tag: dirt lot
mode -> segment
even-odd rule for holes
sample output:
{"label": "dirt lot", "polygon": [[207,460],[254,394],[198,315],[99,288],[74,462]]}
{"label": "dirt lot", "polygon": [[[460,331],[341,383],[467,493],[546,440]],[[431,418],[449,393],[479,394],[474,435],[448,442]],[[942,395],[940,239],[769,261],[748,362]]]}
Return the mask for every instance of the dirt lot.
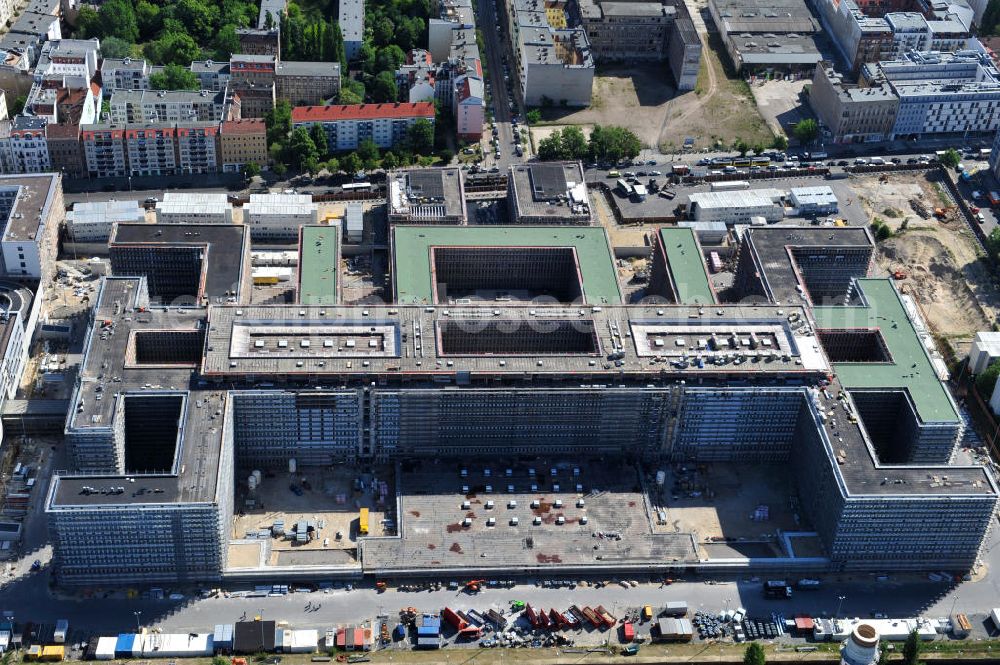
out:
{"label": "dirt lot", "polygon": [[898,283],[903,292],[913,295],[932,331],[949,342],[955,352],[961,354],[966,351],[975,332],[990,329],[1000,313],[1000,291],[982,258],[981,250],[966,222],[952,214],[943,222],[932,217],[928,208],[952,203],[932,172],[930,179],[921,174],[893,176],[891,180],[879,185],[877,178],[852,178],[859,196],[869,213],[886,222],[896,235],[878,244],[877,265],[884,275],[899,269],[908,275]]}
{"label": "dirt lot", "polygon": [[[693,533],[703,554],[711,550],[704,545],[728,539],[732,541],[744,540],[775,544],[777,532],[806,530],[805,525],[800,524],[794,508],[796,492],[790,477],[776,470],[773,465],[742,465],[709,464],[697,472],[692,465],[686,466],[687,472],[683,474],[676,469],[668,470],[662,507],[666,510],[666,522],[657,526],[656,531]],[[754,514],[759,506],[766,506],[766,514]]]}
{"label": "dirt lot", "polygon": [[663,70],[663,66],[639,66],[632,68],[601,67],[595,77],[591,106],[582,110],[549,109],[545,114],[546,120],[559,125],[580,125],[609,124],[626,126],[635,132],[644,145],[651,147],[659,146],[663,152],[678,152],[687,136],[695,138],[695,148],[707,148],[720,141],[727,145],[739,137],[751,143],[758,142],[769,144],[773,136],[757,109],[747,85],[740,79],[733,79],[728,76],[715,49],[718,45],[713,39],[712,46],[703,51],[702,66],[695,91],[679,93],[671,86],[671,76]]}

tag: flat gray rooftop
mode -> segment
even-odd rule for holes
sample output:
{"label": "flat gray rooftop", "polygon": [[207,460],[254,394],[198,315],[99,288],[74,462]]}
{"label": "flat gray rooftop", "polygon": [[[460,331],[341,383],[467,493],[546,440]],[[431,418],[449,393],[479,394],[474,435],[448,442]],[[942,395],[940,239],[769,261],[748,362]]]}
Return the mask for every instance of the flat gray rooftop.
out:
{"label": "flat gray rooftop", "polygon": [[148,247],[154,251],[157,246],[205,246],[203,261],[204,271],[203,296],[210,298],[219,298],[234,290],[239,291],[243,281],[244,261],[250,241],[247,227],[240,225],[208,224],[154,224],[118,223],[113,227],[109,242],[109,249],[118,246],[137,246]]}
{"label": "flat gray rooftop", "polygon": [[404,170],[390,173],[388,179],[388,194],[389,214],[393,221],[411,221],[419,223],[437,220],[447,220],[453,223],[464,223],[466,216],[461,171],[457,168],[435,168]]}
{"label": "flat gray rooftop", "polygon": [[16,199],[4,222],[3,240],[12,241],[38,241],[43,233],[45,223],[50,213],[52,203],[59,184],[60,175],[51,173],[30,175],[26,174],[0,176],[0,190],[18,189]]}
{"label": "flat gray rooftop", "polygon": [[553,162],[549,163],[533,163],[512,166],[509,171],[508,181],[515,200],[517,218],[544,218],[547,224],[571,223],[590,224],[590,205],[583,170],[579,162]]}

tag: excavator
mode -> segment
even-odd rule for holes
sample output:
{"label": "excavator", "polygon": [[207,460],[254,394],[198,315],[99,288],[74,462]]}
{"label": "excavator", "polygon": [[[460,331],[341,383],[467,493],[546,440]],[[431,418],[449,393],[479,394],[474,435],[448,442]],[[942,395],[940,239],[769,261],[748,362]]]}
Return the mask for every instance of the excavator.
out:
{"label": "excavator", "polygon": [[482,585],[486,583],[486,580],[479,579],[475,580],[472,580],[465,582],[464,589],[466,593],[473,594],[479,593],[481,591]]}

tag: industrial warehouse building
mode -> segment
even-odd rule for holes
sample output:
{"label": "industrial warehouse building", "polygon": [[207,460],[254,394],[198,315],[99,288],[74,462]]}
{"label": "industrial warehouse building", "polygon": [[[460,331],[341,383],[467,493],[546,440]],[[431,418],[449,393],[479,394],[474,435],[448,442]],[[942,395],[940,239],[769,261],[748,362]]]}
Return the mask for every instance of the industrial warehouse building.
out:
{"label": "industrial warehouse building", "polygon": [[[159,262],[119,263],[102,283],[66,425],[66,439],[76,471],[55,475],[45,500],[55,546],[55,580],[67,586],[215,580],[226,571],[236,469],[288,469],[290,460],[318,465],[550,455],[709,463],[770,463],[788,468],[805,518],[814,525],[832,568],[875,570],[967,570],[976,559],[997,503],[998,489],[985,469],[950,464],[964,425],[948,392],[937,376],[892,282],[867,277],[873,245],[865,228],[751,228],[740,252],[740,288],[759,295],[757,304],[720,304],[710,286],[691,229],[665,230],[656,240],[660,289],[669,303],[622,305],[614,264],[603,228],[396,226],[392,235],[394,304],[347,307],[328,302],[251,306],[243,289],[219,302],[211,288],[196,292],[207,306],[168,311],[150,304],[152,295],[182,288],[159,273],[174,269]],[[392,568],[407,536],[362,538],[358,565],[363,573]],[[653,566],[698,565],[685,548],[674,548]],[[821,260],[833,254],[852,258],[832,271]],[[166,242],[145,248],[149,254],[173,251]],[[542,571],[555,564],[532,560],[530,568]],[[548,295],[523,307],[518,299]],[[205,253],[208,263],[223,256],[210,249]],[[226,272],[208,265],[206,275]]]}

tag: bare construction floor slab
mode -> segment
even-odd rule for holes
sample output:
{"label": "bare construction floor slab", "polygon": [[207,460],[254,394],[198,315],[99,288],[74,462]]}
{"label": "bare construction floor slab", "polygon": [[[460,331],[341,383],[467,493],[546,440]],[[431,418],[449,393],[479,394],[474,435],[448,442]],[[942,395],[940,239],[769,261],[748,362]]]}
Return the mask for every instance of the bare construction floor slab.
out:
{"label": "bare construction floor slab", "polygon": [[366,570],[390,572],[394,571],[444,569],[525,569],[638,565],[692,560],[696,554],[692,537],[681,533],[653,533],[650,506],[634,465],[616,460],[589,460],[576,462],[552,461],[460,465],[436,462],[406,464],[400,478],[402,497],[400,538],[368,539],[362,545],[362,561]]}

